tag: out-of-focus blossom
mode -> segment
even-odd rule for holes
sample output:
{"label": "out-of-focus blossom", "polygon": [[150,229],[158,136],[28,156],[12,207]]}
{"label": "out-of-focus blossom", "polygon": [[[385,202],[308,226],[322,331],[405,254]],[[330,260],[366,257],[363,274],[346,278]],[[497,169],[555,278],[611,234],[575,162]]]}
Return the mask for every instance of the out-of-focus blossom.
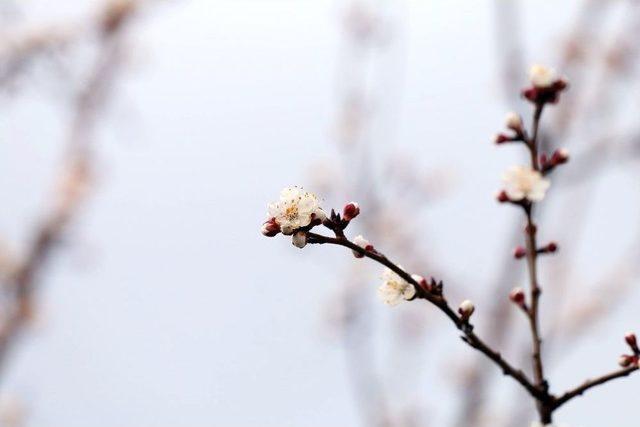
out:
{"label": "out-of-focus blossom", "polygon": [[404,300],[409,300],[415,296],[416,292],[415,287],[406,281],[391,269],[387,268],[383,271],[382,277],[383,281],[382,285],[378,289],[378,294],[381,300],[386,304],[390,306],[394,306],[397,305]]}
{"label": "out-of-focus blossom", "polygon": [[526,199],[533,202],[541,201],[544,197],[546,192],[550,185],[550,181],[544,178],[541,173],[529,167],[521,166],[515,166],[506,171],[503,177],[506,195],[512,200],[519,200]]}
{"label": "out-of-focus blossom", "polygon": [[551,68],[546,67],[541,65],[533,65],[529,71],[529,77],[530,81],[534,87],[541,89],[542,88],[547,88],[553,85],[558,79],[556,72]]}
{"label": "out-of-focus blossom", "polygon": [[25,409],[21,401],[13,395],[5,393],[1,393],[0,396],[0,425],[4,427],[18,427],[24,425],[25,413]]}
{"label": "out-of-focus blossom", "polygon": [[507,128],[515,131],[516,132],[521,133],[523,129],[523,124],[521,116],[514,112],[510,112],[506,115],[505,122]]}

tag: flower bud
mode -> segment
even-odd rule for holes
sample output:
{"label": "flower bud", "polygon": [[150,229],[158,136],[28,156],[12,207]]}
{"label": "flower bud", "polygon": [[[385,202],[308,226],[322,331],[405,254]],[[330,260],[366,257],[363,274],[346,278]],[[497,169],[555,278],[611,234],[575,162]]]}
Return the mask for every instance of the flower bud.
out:
{"label": "flower bud", "polygon": [[550,253],[554,253],[557,251],[558,247],[556,242],[551,242],[547,244],[546,248],[546,252]]}
{"label": "flower bud", "polygon": [[297,247],[299,248],[303,248],[306,246],[307,242],[307,236],[306,232],[302,231],[299,231],[292,235],[292,244]]}
{"label": "flower bud", "polygon": [[623,367],[624,368],[631,366],[634,362],[635,357],[628,355],[621,355],[619,358],[618,362],[619,366]]}
{"label": "flower bud", "polygon": [[355,202],[351,202],[344,206],[343,211],[342,218],[346,221],[350,221],[356,217],[357,217],[360,212],[359,204]]}
{"label": "flower bud", "polygon": [[523,130],[523,125],[522,118],[517,113],[513,112],[509,112],[506,116],[505,122],[507,128],[512,130],[519,134],[521,134]]}
{"label": "flower bud", "polygon": [[311,214],[312,222],[315,225],[319,225],[323,223],[327,218],[327,216],[323,209],[317,209],[316,211]]}
{"label": "flower bud", "polygon": [[498,192],[497,192],[495,197],[498,202],[503,203],[510,201],[510,200],[506,192],[507,191],[502,190]]}
{"label": "flower bud", "polygon": [[[369,241],[365,239],[362,235],[359,235],[354,238],[354,244],[355,244],[360,247],[367,251],[370,251],[374,249],[373,245],[371,245]],[[365,256],[361,253],[357,251],[353,250],[352,252],[356,258],[361,258]]]}
{"label": "flower bud", "polygon": [[558,149],[553,153],[552,158],[551,160],[554,165],[558,165],[563,164],[568,162],[569,158],[569,154],[568,150],[564,149]]}
{"label": "flower bud", "polygon": [[475,310],[475,307],[473,303],[469,300],[465,300],[459,305],[458,312],[463,320],[468,320],[471,316]]}
{"label": "flower bud", "polygon": [[517,246],[514,250],[513,254],[514,258],[519,259],[523,258],[526,256],[527,252],[525,248],[521,246]]}
{"label": "flower bud", "polygon": [[636,335],[632,332],[628,332],[625,336],[625,340],[628,345],[635,351],[633,352],[637,352],[638,348]]}
{"label": "flower bud", "polygon": [[508,142],[509,142],[513,139],[507,135],[501,133],[494,135],[494,143],[497,144],[502,144]]}
{"label": "flower bud", "polygon": [[275,218],[268,219],[270,220],[265,221],[261,229],[261,233],[265,236],[270,237],[272,237],[278,234],[281,230],[280,231],[280,227],[278,224],[275,220]]}
{"label": "flower bud", "polygon": [[416,274],[412,274],[411,276],[418,284],[422,289],[428,292],[430,292],[431,287],[429,285],[427,281],[423,276]]}
{"label": "flower bud", "polygon": [[521,307],[524,307],[525,303],[525,294],[524,290],[520,287],[516,287],[511,291],[509,295],[509,299],[514,303]]}

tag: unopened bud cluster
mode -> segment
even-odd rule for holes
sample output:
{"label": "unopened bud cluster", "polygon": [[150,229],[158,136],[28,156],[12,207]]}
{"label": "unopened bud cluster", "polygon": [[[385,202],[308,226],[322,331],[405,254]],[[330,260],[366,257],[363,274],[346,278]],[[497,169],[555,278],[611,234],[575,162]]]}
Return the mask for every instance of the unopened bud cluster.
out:
{"label": "unopened bud cluster", "polygon": [[624,368],[635,367],[640,368],[640,349],[639,349],[636,335],[632,332],[628,332],[624,337],[625,341],[631,350],[633,354],[624,354],[620,356],[619,361],[619,365]]}
{"label": "unopened bud cluster", "polygon": [[564,164],[568,162],[570,157],[568,150],[564,149],[558,149],[553,152],[551,156],[548,156],[544,153],[539,156],[539,160],[540,168],[543,174],[547,174],[556,167]]}
{"label": "unopened bud cluster", "polygon": [[558,102],[560,93],[568,87],[567,81],[563,78],[558,76],[554,69],[539,65],[535,65],[530,68],[529,77],[531,85],[522,91],[523,97],[533,103],[541,105],[547,103],[553,104]]}

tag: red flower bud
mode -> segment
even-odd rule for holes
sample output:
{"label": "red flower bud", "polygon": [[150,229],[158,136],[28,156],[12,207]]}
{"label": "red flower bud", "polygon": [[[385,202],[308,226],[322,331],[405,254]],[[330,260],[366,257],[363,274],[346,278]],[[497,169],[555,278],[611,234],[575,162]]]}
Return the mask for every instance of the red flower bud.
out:
{"label": "red flower bud", "polygon": [[543,153],[539,155],[539,162],[541,167],[544,168],[546,167],[549,159],[548,158],[546,154],[547,153]]}
{"label": "red flower bud", "polygon": [[524,89],[522,92],[522,96],[526,98],[528,100],[532,102],[537,102],[538,96],[538,92],[537,88],[533,87],[529,87],[531,88]]}
{"label": "red flower bud", "polygon": [[509,295],[509,299],[514,303],[521,307],[524,307],[525,303],[525,293],[523,289],[519,287],[516,287],[511,291]]}
{"label": "red flower bud", "polygon": [[504,134],[500,133],[494,136],[494,143],[496,144],[500,144],[504,143],[509,142],[513,139],[512,138]]}
{"label": "red flower bud", "polygon": [[521,246],[519,246],[515,248],[513,254],[516,259],[520,259],[526,256],[527,252],[525,248]]}
{"label": "red flower bud", "polygon": [[550,242],[546,247],[546,251],[549,253],[554,253],[556,252],[558,248],[557,243],[553,242]]}
{"label": "red flower bud", "polygon": [[502,190],[496,194],[496,198],[498,202],[503,203],[510,201],[510,200],[506,192],[507,191]]}
{"label": "red flower bud", "polygon": [[568,162],[569,158],[569,153],[567,150],[563,149],[558,149],[553,153],[552,158],[551,160],[554,165],[559,165]]}
{"label": "red flower bud", "polygon": [[272,237],[278,234],[281,230],[279,225],[276,221],[275,218],[271,218],[265,222],[264,223],[261,229],[262,234],[268,237]]}
{"label": "red flower bud", "polygon": [[635,334],[631,332],[630,332],[625,335],[625,340],[628,345],[637,353],[638,352],[637,339]]}
{"label": "red flower bud", "polygon": [[631,366],[634,362],[636,358],[634,356],[626,355],[620,355],[618,363],[621,367],[625,368]]}
{"label": "red flower bud", "polygon": [[346,221],[350,221],[356,217],[357,217],[360,212],[359,204],[355,202],[351,202],[344,206],[343,211],[342,218]]}

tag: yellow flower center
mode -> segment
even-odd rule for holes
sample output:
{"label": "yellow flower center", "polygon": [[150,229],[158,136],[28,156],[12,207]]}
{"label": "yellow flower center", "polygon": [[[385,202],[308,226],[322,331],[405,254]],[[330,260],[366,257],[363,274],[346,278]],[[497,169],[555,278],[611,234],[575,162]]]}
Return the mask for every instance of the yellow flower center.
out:
{"label": "yellow flower center", "polygon": [[296,204],[292,204],[286,208],[284,215],[287,219],[287,220],[291,221],[296,220],[299,214],[298,207]]}

